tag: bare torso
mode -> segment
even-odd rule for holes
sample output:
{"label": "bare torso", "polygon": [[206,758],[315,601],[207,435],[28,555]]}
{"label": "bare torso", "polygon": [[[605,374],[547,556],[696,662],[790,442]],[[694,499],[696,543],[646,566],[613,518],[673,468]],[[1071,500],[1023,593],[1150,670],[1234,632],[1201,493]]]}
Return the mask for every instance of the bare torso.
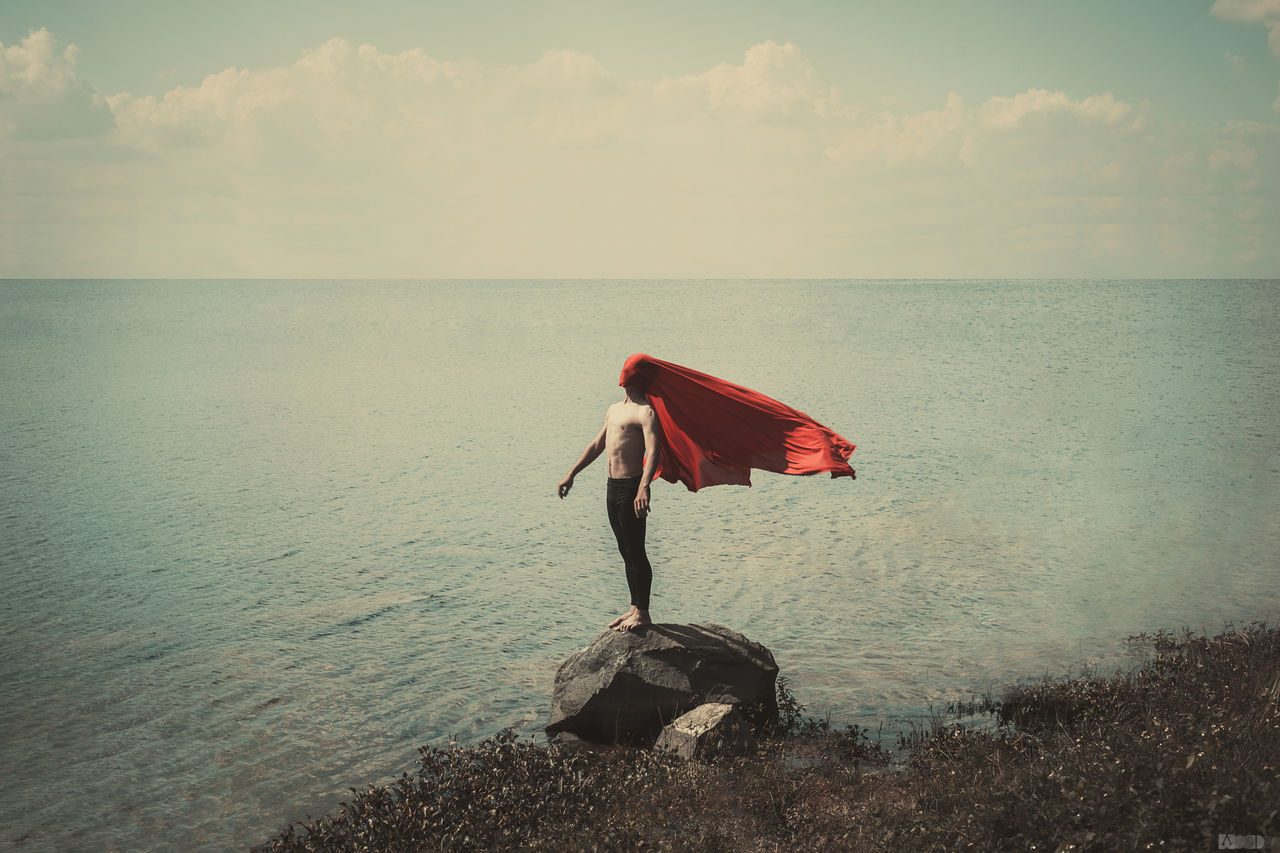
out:
{"label": "bare torso", "polygon": [[610,406],[605,417],[605,451],[609,477],[614,478],[638,477],[642,475],[645,452],[645,440],[642,417],[653,410],[649,405],[624,400]]}

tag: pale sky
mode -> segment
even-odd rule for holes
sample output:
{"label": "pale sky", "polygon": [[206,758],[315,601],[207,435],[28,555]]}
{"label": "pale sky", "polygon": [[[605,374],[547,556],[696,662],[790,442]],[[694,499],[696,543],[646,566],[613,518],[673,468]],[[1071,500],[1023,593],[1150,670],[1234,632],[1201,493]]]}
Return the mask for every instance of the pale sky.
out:
{"label": "pale sky", "polygon": [[795,0],[464,2],[265,0],[4,0],[0,5],[0,277],[298,277],[302,278],[645,277],[1280,277],[1280,0]]}

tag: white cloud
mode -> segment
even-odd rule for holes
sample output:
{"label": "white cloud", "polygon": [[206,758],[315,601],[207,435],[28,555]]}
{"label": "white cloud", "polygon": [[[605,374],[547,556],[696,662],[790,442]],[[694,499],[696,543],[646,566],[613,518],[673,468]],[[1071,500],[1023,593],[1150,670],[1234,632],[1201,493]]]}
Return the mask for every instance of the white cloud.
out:
{"label": "white cloud", "polygon": [[1247,62],[1245,58],[1235,54],[1230,51],[1225,51],[1225,58],[1234,71],[1241,73],[1247,71]]}
{"label": "white cloud", "polygon": [[989,127],[1004,130],[1015,129],[1055,130],[1063,128],[1064,124],[1056,119],[1066,117],[1069,125],[1106,129],[1141,130],[1141,119],[1131,104],[1118,100],[1110,93],[1089,96],[1079,101],[1072,100],[1065,92],[1040,89],[1032,89],[1012,97],[994,97],[982,107],[980,118],[983,124]]}
{"label": "white cloud", "polygon": [[817,70],[796,45],[767,41],[747,49],[742,65],[721,64],[701,74],[674,79],[666,79],[657,84],[654,94],[659,101],[686,105],[694,109],[704,105],[717,114],[764,123],[831,117],[839,111],[839,93],[823,83]]}
{"label": "white cloud", "polygon": [[1214,149],[1208,156],[1208,166],[1210,173],[1216,174],[1221,172],[1225,169],[1232,168],[1242,171],[1248,171],[1256,164],[1258,152],[1255,148],[1247,147],[1239,147],[1229,148],[1224,147]]}
{"label": "white cloud", "polygon": [[140,98],[124,93],[107,98],[120,126],[121,135],[130,142],[147,147],[208,142],[230,136],[249,143],[256,134],[262,144],[270,141],[270,134],[282,134],[290,138],[378,134],[384,131],[412,129],[422,132],[453,122],[458,106],[469,100],[467,72],[460,66],[433,60],[417,49],[394,55],[382,53],[367,45],[355,48],[346,40],[336,39],[307,52],[292,67],[257,71],[231,68],[206,77],[198,87],[179,87],[158,98],[148,96]]}
{"label": "white cloud", "polygon": [[1268,44],[1272,53],[1280,57],[1280,0],[1215,0],[1210,13],[1225,21],[1262,24],[1268,28]]}
{"label": "white cloud", "polygon": [[1242,22],[1265,22],[1280,19],[1280,0],[1215,0],[1211,10],[1212,15],[1224,20]]}
{"label": "white cloud", "polygon": [[19,45],[5,47],[0,43],[0,136],[16,135],[22,138],[47,140],[92,135],[111,127],[111,115],[104,100],[75,74],[77,48],[73,45],[58,53],[55,39],[46,29],[31,32]]}
{"label": "white cloud", "polygon": [[594,57],[577,51],[561,49],[545,52],[539,60],[519,75],[533,88],[580,92],[609,93],[616,92],[621,85]]}
{"label": "white cloud", "polygon": [[951,159],[960,157],[965,146],[964,131],[973,124],[974,117],[957,94],[949,93],[944,109],[912,114],[899,114],[888,111],[866,116],[865,120],[856,122],[839,136],[838,142],[827,149],[827,156],[838,163],[874,157],[893,163],[918,160],[936,155]]}
{"label": "white cloud", "polygon": [[972,109],[956,94],[949,94],[945,108],[910,115],[887,111],[853,120],[826,153],[834,162],[845,163],[871,159],[913,170],[963,167],[975,171],[994,169],[1038,186],[1063,183],[1109,185],[1120,179],[1126,172],[1125,164],[1111,153],[1116,145],[1128,145],[1146,121],[1138,110],[1108,93],[1074,100],[1064,92],[1034,89],[1009,97],[995,97]]}
{"label": "white cloud", "polygon": [[[953,92],[938,109],[910,112],[880,101],[874,109],[850,107],[796,45],[765,42],[699,74],[623,84],[593,56],[572,50],[548,51],[532,64],[511,66],[439,61],[419,49],[392,53],[334,38],[283,68],[225,70],[155,98],[120,93],[101,100],[76,73],[74,47],[58,53],[48,33],[37,33],[4,55],[0,110],[11,131],[0,140],[0,275],[516,276],[531,275],[878,275],[1213,274],[1212,263],[1280,263],[1270,243],[1208,242],[1209,225],[1258,226],[1277,217],[1274,124],[1234,125],[1201,135],[1152,127],[1143,110],[1106,92],[1082,96],[1038,88],[968,104]],[[54,103],[67,115],[96,118],[98,136],[60,142],[68,155],[52,159],[37,139],[51,127],[36,114],[13,106]],[[1160,267],[1165,238],[1198,240],[1191,232],[1159,233],[1159,223],[1201,226],[1201,245],[1178,250],[1176,267]]]}

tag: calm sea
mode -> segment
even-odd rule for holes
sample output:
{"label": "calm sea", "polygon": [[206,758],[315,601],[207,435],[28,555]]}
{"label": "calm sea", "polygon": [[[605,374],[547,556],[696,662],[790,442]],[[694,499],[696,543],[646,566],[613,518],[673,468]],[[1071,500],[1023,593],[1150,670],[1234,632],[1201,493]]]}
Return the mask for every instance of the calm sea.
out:
{"label": "calm sea", "polygon": [[1205,629],[1280,616],[1280,281],[614,281],[0,281],[0,605],[3,609],[0,722],[0,845],[17,850],[226,850],[263,842],[287,823],[333,810],[346,792],[413,768],[418,745],[476,741],[508,726],[530,734],[545,724],[554,669],[626,605],[626,585],[602,508],[605,472],[597,463],[563,502],[554,487],[599,427],[625,356],[639,350],[747,385],[788,402],[857,442],[857,481],[757,474],[754,489],[656,487],[649,545],[656,571],[654,613],[659,621],[724,623],[771,647],[801,702],[836,721],[900,727],[928,707],[1023,679],[1123,664],[1126,636],[1148,629]]}

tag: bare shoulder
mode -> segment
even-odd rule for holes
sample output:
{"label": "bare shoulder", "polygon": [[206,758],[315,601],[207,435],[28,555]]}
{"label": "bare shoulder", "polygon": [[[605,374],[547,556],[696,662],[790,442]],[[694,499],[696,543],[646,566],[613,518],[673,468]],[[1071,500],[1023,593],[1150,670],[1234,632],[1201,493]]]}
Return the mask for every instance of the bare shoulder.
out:
{"label": "bare shoulder", "polygon": [[606,413],[606,423],[624,426],[643,425],[656,420],[656,416],[651,405],[645,404],[630,403],[626,401],[621,401],[611,405]]}
{"label": "bare shoulder", "polygon": [[647,404],[640,407],[640,422],[641,428],[647,432],[652,432],[660,436],[662,432],[661,422],[655,410],[652,405]]}
{"label": "bare shoulder", "polygon": [[629,422],[634,424],[645,430],[656,429],[659,422],[654,408],[648,403],[636,404],[629,407]]}

